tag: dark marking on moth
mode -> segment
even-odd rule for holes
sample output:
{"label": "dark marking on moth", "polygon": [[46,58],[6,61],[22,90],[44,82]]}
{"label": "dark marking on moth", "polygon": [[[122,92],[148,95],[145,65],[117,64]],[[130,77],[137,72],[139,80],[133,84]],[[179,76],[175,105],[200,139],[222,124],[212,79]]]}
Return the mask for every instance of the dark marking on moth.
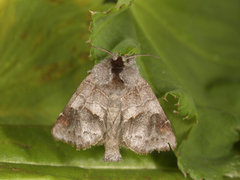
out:
{"label": "dark marking on moth", "polygon": [[106,50],[97,47],[93,47],[102,50],[112,56],[103,60],[98,64],[94,66],[89,76],[87,76],[79,86],[60,115],[52,130],[53,137],[57,140],[61,140],[68,143],[76,145],[77,149],[86,149],[92,146],[104,144],[105,150],[104,161],[121,161],[122,158],[119,150],[122,145],[128,148],[139,154],[148,154],[155,150],[159,152],[172,149],[173,151],[177,145],[175,135],[167,118],[160,104],[148,83],[139,75],[138,69],[135,65],[135,58],[142,55],[136,55],[128,57],[124,56],[119,56],[117,53],[113,54]]}
{"label": "dark marking on moth", "polygon": [[123,71],[124,64],[123,60],[121,56],[120,55],[117,59],[117,60],[114,61],[113,59],[111,62],[112,70],[112,74],[113,73],[117,75]]}
{"label": "dark marking on moth", "polygon": [[63,116],[65,115],[60,115],[57,120],[58,122],[65,125],[65,126],[69,126],[68,125],[71,121],[72,120]]}

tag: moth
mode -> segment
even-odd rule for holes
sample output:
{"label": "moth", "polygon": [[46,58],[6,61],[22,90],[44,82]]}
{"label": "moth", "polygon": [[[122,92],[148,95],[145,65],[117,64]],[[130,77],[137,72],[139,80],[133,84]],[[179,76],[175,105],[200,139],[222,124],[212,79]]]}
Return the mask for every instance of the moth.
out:
{"label": "moth", "polygon": [[77,150],[81,149],[85,150],[95,145],[100,145],[104,144],[105,148],[104,161],[121,161],[120,146],[126,147],[139,154],[148,154],[155,150],[159,152],[169,150],[174,150],[177,144],[175,135],[172,129],[171,125],[153,91],[145,79],[140,76],[138,68],[135,64],[135,58],[139,56],[152,56],[147,55],[119,56],[119,53],[112,53],[104,49],[98,47],[92,46],[109,54],[110,56],[94,66],[90,73],[81,83],[59,116],[56,123],[52,129],[52,133],[54,138],[76,146]]}

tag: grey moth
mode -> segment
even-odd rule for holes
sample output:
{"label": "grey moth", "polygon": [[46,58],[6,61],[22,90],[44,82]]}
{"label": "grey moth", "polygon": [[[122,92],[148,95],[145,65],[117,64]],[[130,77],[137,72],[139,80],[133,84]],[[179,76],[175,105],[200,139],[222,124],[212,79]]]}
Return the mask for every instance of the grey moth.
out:
{"label": "grey moth", "polygon": [[110,56],[94,66],[90,73],[81,83],[59,116],[56,123],[52,129],[52,133],[55,140],[60,140],[75,145],[77,149],[87,149],[95,145],[100,145],[104,144],[105,150],[104,161],[121,161],[120,146],[126,147],[139,154],[148,154],[155,150],[159,152],[169,150],[174,150],[177,144],[175,136],[170,123],[154,93],[148,83],[139,74],[138,68],[135,64],[135,58],[138,56],[152,56],[150,55],[145,55],[121,56],[117,53],[112,54],[107,50],[92,46],[92,47],[107,52]]}

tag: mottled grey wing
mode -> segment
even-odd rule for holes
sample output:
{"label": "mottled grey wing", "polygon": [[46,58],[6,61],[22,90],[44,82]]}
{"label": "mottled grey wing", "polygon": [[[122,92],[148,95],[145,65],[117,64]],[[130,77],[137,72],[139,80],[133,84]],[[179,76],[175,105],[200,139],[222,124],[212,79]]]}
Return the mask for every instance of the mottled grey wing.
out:
{"label": "mottled grey wing", "polygon": [[72,145],[76,145],[77,149],[86,149],[91,147],[91,145],[101,144],[104,134],[105,130],[104,121],[106,115],[106,111],[107,107],[108,97],[95,87],[95,86],[91,81],[93,75],[89,75],[89,76],[85,78],[71,98],[68,103],[64,109],[60,114],[57,121],[52,129],[52,134],[56,140],[61,140],[67,143],[71,143]]}
{"label": "mottled grey wing", "polygon": [[169,150],[170,146],[174,150],[176,146],[176,139],[171,127],[170,123],[166,116],[155,95],[148,83],[141,77],[139,76],[137,86],[133,90],[128,92],[121,100],[122,113],[123,121],[123,129],[122,127],[123,135],[122,139],[123,141],[123,145],[129,148],[135,152],[139,154],[146,154],[152,152],[153,150],[162,151]]}

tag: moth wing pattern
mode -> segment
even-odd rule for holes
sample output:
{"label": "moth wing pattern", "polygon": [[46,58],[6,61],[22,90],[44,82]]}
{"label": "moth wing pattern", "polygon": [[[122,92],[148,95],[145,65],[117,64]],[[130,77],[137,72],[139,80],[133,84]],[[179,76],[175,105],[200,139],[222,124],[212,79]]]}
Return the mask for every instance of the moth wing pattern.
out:
{"label": "moth wing pattern", "polygon": [[79,86],[61,113],[52,129],[52,133],[54,138],[71,144],[76,145],[77,149],[87,149],[94,145],[105,144],[105,150],[104,161],[121,161],[120,147],[124,146],[139,154],[148,154],[155,150],[159,151],[174,150],[177,144],[175,135],[172,130],[170,122],[167,118],[159,102],[147,81],[140,76],[137,66],[135,66],[135,58],[139,56],[152,56],[150,55],[145,55],[121,56],[117,53],[112,53],[104,49],[93,46],[91,46],[106,52],[112,56],[103,60],[94,66],[90,75],[85,78]]}
{"label": "moth wing pattern", "polygon": [[130,90],[126,95],[122,97],[121,101],[122,105],[123,129],[123,145],[129,148],[135,152],[139,154],[147,154],[152,152],[153,150],[162,151],[170,150],[170,146],[174,150],[176,146],[176,138],[172,130],[171,125],[154,93],[148,83],[139,75],[137,81],[135,89]]}
{"label": "moth wing pattern", "polygon": [[107,104],[107,96],[102,93],[99,89],[95,87],[95,85],[91,80],[93,79],[92,74],[88,75],[79,86],[73,95],[64,109],[60,114],[57,121],[52,129],[53,136],[56,140],[60,140],[73,145],[76,145],[77,149],[85,149],[89,148],[93,145],[101,144],[103,139],[104,133],[105,132],[104,119],[106,115]]}

